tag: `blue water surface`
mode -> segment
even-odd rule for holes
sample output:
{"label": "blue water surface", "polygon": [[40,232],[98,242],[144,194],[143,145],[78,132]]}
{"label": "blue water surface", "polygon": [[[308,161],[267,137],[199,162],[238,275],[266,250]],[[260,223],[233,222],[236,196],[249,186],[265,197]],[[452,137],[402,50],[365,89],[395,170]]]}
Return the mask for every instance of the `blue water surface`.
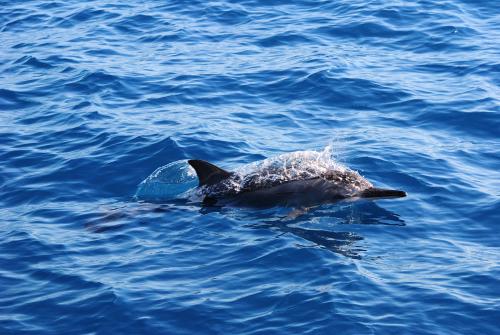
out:
{"label": "blue water surface", "polygon": [[[312,1],[251,0],[245,1],[25,1],[0,1],[0,334],[500,334],[500,6],[493,0],[396,1],[368,0]],[[205,159],[228,169],[285,153],[307,150],[322,151],[327,145],[332,147],[334,159],[357,171],[378,186],[406,190],[408,198],[336,203],[315,208],[291,218],[285,209],[209,208],[183,198],[184,192],[197,184],[185,162],[191,158]]]}

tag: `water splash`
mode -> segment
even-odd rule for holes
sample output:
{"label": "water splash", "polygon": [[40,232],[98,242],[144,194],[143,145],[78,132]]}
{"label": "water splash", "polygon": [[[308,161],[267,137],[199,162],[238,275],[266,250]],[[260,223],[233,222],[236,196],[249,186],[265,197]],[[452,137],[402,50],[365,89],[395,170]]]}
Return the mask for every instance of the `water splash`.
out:
{"label": "water splash", "polygon": [[151,201],[158,201],[182,198],[184,193],[195,186],[196,180],[196,175],[194,170],[189,165],[186,160],[178,160],[156,169],[153,173],[140,183],[134,197],[136,200]]}
{"label": "water splash", "polygon": [[273,185],[295,180],[324,177],[335,172],[340,176],[350,176],[352,180],[363,181],[359,186],[365,188],[373,186],[356,172],[350,169],[337,161],[334,157],[333,145],[328,145],[321,151],[315,151],[311,150],[303,151],[299,151],[283,154],[243,166],[235,171],[235,177],[229,181],[238,191],[250,185]]}
{"label": "water splash", "polygon": [[262,161],[248,164],[237,169],[235,173],[243,179],[256,175],[266,180],[290,181],[290,180],[310,178],[321,176],[330,171],[337,171],[344,172],[350,169],[341,164],[333,158],[333,146],[329,145],[321,151],[316,151],[312,150],[291,152],[268,158]]}

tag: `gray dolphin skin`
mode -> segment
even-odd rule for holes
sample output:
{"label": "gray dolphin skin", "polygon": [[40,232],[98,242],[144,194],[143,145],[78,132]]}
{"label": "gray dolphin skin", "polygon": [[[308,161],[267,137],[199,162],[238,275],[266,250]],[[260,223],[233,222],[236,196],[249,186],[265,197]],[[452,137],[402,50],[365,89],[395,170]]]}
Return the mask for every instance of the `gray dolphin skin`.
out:
{"label": "gray dolphin skin", "polygon": [[256,207],[271,207],[275,206],[298,207],[308,207],[351,198],[397,198],[406,196],[405,191],[376,188],[356,172],[348,169],[331,169],[316,175],[312,175],[306,171],[299,172],[291,178],[276,178],[276,176],[284,176],[288,174],[285,168],[275,167],[268,167],[257,174],[253,173],[246,175],[226,171],[212,164],[202,160],[189,160],[188,162],[195,170],[199,180],[198,194],[202,196],[204,205],[230,205]]}

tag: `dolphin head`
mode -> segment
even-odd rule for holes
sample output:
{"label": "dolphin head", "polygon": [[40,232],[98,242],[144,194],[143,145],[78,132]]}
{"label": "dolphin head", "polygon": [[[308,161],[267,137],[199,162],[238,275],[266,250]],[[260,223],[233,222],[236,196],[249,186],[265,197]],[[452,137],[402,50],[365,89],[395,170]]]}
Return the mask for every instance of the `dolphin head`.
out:
{"label": "dolphin head", "polygon": [[384,189],[375,187],[367,180],[355,171],[349,170],[342,171],[331,171],[325,175],[326,179],[330,182],[330,187],[334,199],[339,198],[337,197],[344,198],[356,197],[365,198],[389,198],[404,197],[407,195],[404,191],[388,189]]}

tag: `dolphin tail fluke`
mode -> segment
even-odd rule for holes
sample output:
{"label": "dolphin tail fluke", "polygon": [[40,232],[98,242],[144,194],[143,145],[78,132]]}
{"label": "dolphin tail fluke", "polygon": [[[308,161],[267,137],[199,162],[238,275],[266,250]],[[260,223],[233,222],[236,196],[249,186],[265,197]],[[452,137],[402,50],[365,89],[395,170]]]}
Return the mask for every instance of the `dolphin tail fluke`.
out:
{"label": "dolphin tail fluke", "polygon": [[224,170],[212,164],[202,160],[188,160],[188,162],[195,170],[199,180],[199,186],[208,185],[212,185],[217,183],[231,176],[231,173]]}
{"label": "dolphin tail fluke", "polygon": [[361,197],[366,198],[389,198],[400,197],[404,197],[406,196],[406,192],[398,190],[384,189],[372,187],[363,191],[361,194]]}

